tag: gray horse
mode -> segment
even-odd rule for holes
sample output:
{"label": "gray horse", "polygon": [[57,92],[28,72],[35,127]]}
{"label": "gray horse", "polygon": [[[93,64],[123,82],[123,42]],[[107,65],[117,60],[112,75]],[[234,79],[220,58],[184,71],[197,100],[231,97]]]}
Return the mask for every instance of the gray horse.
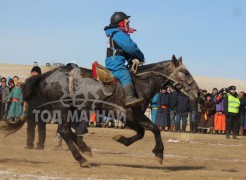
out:
{"label": "gray horse", "polygon": [[[36,77],[29,78],[23,86],[23,96],[25,101],[31,100],[33,96],[40,93],[43,98],[43,100],[47,102],[56,101],[64,97],[64,88],[69,95],[69,91],[73,91],[77,98],[85,99],[85,93],[89,93],[87,98],[90,100],[98,99],[98,102],[108,102],[106,103],[96,103],[94,110],[102,110],[106,112],[105,116],[112,112],[116,114],[119,106],[126,109],[126,122],[129,127],[136,131],[136,135],[129,137],[118,135],[112,138],[121,144],[128,146],[144,137],[145,129],[148,129],[152,131],[155,137],[155,141],[156,145],[152,151],[161,164],[163,160],[164,147],[158,127],[147,118],[144,113],[148,106],[151,99],[160,88],[162,84],[169,80],[173,81],[175,86],[186,95],[190,97],[190,99],[195,101],[198,97],[199,89],[197,84],[187,69],[182,62],[182,58],[177,59],[173,54],[172,60],[141,66],[138,70],[138,74],[132,76],[132,77],[138,96],[143,97],[144,101],[140,107],[130,108],[125,108],[125,96],[119,82],[115,85],[104,85],[94,80],[92,75],[92,71],[84,68],[80,68],[80,72],[71,67],[59,67],[59,68]],[[85,153],[90,153],[90,149],[82,140],[77,138],[75,134],[71,130],[71,122],[67,121],[68,110],[76,109],[75,105],[80,102],[78,102],[70,96],[65,100],[70,102],[70,107],[63,106],[63,103],[54,103],[50,108],[62,111],[62,122],[59,126],[61,130],[60,134],[67,144],[75,159],[79,162],[81,167],[88,167],[89,164],[85,158],[80,154],[79,150]],[[54,82],[51,86],[49,85],[50,81],[46,81],[54,71],[64,72],[65,76],[54,73],[53,78],[60,81],[60,83]],[[91,109],[91,103],[85,103],[81,110],[88,111]],[[20,123],[12,127],[12,130],[19,128],[24,123]],[[118,106],[111,106],[112,103]],[[72,72],[76,70],[76,74]],[[71,102],[75,100],[75,104]],[[68,82],[73,82],[73,86],[72,84]],[[77,81],[72,80],[77,79]]]}

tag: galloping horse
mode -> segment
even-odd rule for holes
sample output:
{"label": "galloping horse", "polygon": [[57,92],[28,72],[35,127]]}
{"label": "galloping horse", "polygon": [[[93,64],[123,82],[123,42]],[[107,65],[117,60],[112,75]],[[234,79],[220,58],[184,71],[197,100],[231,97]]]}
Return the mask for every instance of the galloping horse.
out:
{"label": "galloping horse", "polygon": [[[62,122],[59,127],[62,138],[64,139],[75,159],[79,162],[81,167],[86,167],[90,165],[85,158],[80,154],[79,150],[87,154],[91,154],[90,149],[82,139],[77,137],[71,130],[71,122],[67,121],[68,111],[72,109],[76,109],[75,105],[80,103],[76,102],[76,98],[83,98],[89,101],[83,104],[82,110],[86,111],[91,109],[91,103],[87,103],[92,99],[96,99],[107,103],[98,103],[95,104],[94,110],[103,110],[106,112],[105,117],[109,111],[116,113],[119,106],[126,110],[126,122],[129,127],[136,131],[135,135],[131,137],[127,137],[120,135],[113,137],[113,139],[122,144],[128,146],[144,137],[145,128],[151,130],[155,137],[156,145],[152,151],[155,155],[161,164],[163,160],[164,147],[158,127],[147,118],[144,113],[148,106],[151,99],[164,83],[170,80],[174,82],[174,84],[181,92],[190,97],[190,99],[195,101],[198,97],[199,89],[197,84],[187,69],[182,62],[182,57],[178,59],[173,55],[172,60],[145,65],[138,68],[138,73],[132,76],[132,77],[138,96],[143,97],[144,101],[140,107],[129,108],[125,108],[125,95],[119,82],[113,85],[105,85],[100,82],[93,79],[92,72],[91,70],[83,68],[79,68],[75,71],[79,73],[80,78],[91,83],[79,84],[83,81],[74,81],[72,80],[78,78],[78,74],[72,73],[75,68],[66,66],[57,68],[39,76],[31,77],[27,79],[23,86],[23,96],[25,101],[31,101],[33,96],[40,94],[45,102],[55,102],[60,100],[60,98],[64,96],[64,90],[68,94],[74,93],[77,97],[73,99],[68,97],[67,96],[66,101],[71,103],[69,107],[65,106],[61,103],[56,103],[50,104],[52,110],[60,110]],[[1,129],[7,131],[20,128],[24,123],[17,122],[16,124],[8,124],[6,125],[12,127],[10,128]],[[83,94],[89,93],[92,89],[96,97],[92,94],[85,97]],[[51,83],[50,78],[62,81],[64,83],[55,82]],[[68,80],[61,79],[60,73],[65,74]],[[118,105],[116,106],[111,106],[107,104],[108,103]],[[75,92],[78,91],[82,92],[81,95]],[[53,73],[58,71],[59,73]]]}

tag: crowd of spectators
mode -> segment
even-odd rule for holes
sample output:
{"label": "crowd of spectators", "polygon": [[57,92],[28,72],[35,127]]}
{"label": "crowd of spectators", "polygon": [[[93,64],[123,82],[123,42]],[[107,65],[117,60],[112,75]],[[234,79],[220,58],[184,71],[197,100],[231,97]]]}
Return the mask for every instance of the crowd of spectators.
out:
{"label": "crowd of spectators", "polygon": [[246,93],[242,90],[236,92],[236,86],[231,86],[227,88],[223,88],[219,90],[215,87],[210,94],[207,90],[200,90],[199,100],[195,102],[190,101],[188,97],[181,92],[177,92],[172,86],[164,86],[153,98],[151,102],[152,120],[159,128],[161,130],[175,132],[186,132],[187,128],[187,120],[189,120],[189,132],[194,133],[203,133],[222,134],[226,134],[226,138],[230,138],[229,135],[232,134],[234,139],[237,139],[236,135],[245,135],[246,129],[246,119],[245,115],[246,99]]}
{"label": "crowd of spectators", "polygon": [[15,118],[19,118],[23,113],[23,96],[21,90],[21,83],[18,76],[14,76],[13,78],[9,78],[1,77],[0,86],[0,120],[5,119],[10,119],[14,120]]}

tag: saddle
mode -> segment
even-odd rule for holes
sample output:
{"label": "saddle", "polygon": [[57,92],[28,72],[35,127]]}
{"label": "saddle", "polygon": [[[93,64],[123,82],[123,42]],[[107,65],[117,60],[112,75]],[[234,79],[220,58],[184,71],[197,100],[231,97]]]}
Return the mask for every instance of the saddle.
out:
{"label": "saddle", "polygon": [[104,84],[112,84],[110,85],[116,84],[118,80],[114,77],[112,73],[105,67],[101,65],[96,61],[92,64],[92,74],[94,79],[103,83]]}

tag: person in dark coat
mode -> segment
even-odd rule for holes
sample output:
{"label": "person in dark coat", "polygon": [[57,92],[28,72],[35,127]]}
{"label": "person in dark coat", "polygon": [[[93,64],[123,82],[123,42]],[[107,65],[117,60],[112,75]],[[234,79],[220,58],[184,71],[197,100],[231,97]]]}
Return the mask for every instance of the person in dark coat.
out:
{"label": "person in dark coat", "polygon": [[10,79],[8,83],[8,85],[10,92],[11,92],[14,87],[15,87],[14,80],[12,79]]}
{"label": "person in dark coat", "polygon": [[239,114],[240,112],[240,118],[239,127],[240,127],[239,131],[241,136],[245,135],[244,134],[245,119],[246,103],[246,95],[244,91],[242,90],[240,91],[239,91],[240,107]]}
{"label": "person in dark coat", "polygon": [[190,107],[190,101],[189,97],[180,92],[178,95],[178,100],[177,111],[175,123],[175,132],[181,131],[180,130],[180,122],[182,119],[182,132],[185,132],[187,123],[188,114]]}
{"label": "person in dark coat", "polygon": [[216,107],[214,101],[212,99],[212,95],[209,93],[205,95],[206,99],[203,104],[202,104],[200,108],[201,108],[202,113],[200,121],[198,128],[203,130],[203,133],[206,129],[210,131],[213,129],[214,125],[214,116]]}
{"label": "person in dark coat", "polygon": [[169,87],[170,93],[169,102],[170,118],[171,124],[170,131],[171,133],[174,129],[175,121],[176,111],[178,103],[178,94],[176,90],[175,90],[173,86],[171,86]]}
{"label": "person in dark coat", "polygon": [[2,101],[0,105],[0,120],[2,119],[6,119],[7,117],[7,108],[6,108],[8,103],[7,101],[9,94],[9,89],[7,85],[6,84],[6,78],[2,78],[1,81],[1,97]]}
{"label": "person in dark coat", "polygon": [[191,101],[190,104],[189,114],[190,124],[190,133],[197,133],[197,128],[198,124],[197,119],[198,106],[198,102],[196,101]]}
{"label": "person in dark coat", "polygon": [[207,90],[199,90],[201,91],[198,102],[199,102],[200,106],[201,105],[205,102],[206,98]]}
{"label": "person in dark coat", "polygon": [[161,130],[165,130],[165,127],[169,127],[170,125],[170,120],[169,103],[169,93],[167,91],[167,87],[162,87],[160,93],[158,97],[157,105],[158,105],[157,115],[156,120],[156,124],[159,128]]}
{"label": "person in dark coat", "polygon": [[[35,136],[35,129],[37,125],[38,127],[38,140],[37,147],[34,149],[42,150],[44,149],[44,145],[46,137],[46,123],[40,116],[41,113],[39,113],[37,117],[35,113],[34,114],[34,109],[39,106],[43,104],[42,101],[41,97],[38,93],[37,95],[33,96],[33,98],[29,100],[27,107],[23,108],[27,110],[27,132],[26,149],[33,149]],[[40,75],[41,74],[41,70],[40,67],[36,66],[34,66],[31,71],[31,75],[34,76]],[[41,111],[44,109],[37,109]]]}
{"label": "person in dark coat", "polygon": [[212,93],[212,100],[213,100],[217,97],[218,93],[218,89],[217,88],[213,88]]}

